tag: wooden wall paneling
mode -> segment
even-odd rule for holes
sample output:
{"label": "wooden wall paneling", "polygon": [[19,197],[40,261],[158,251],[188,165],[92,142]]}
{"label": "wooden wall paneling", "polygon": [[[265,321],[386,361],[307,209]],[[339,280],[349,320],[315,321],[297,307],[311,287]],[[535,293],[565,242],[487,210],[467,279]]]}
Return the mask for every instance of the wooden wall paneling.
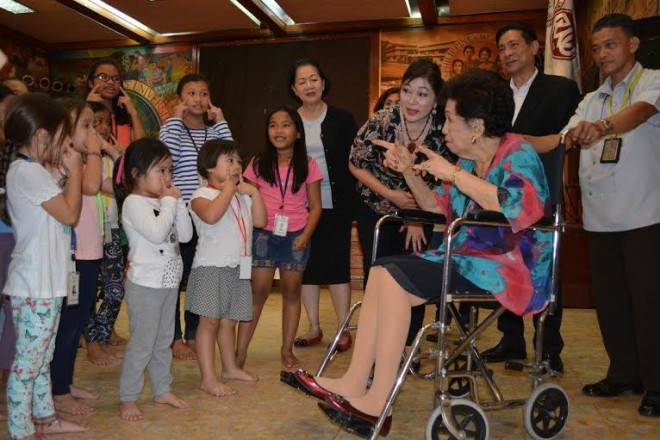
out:
{"label": "wooden wall paneling", "polygon": [[370,94],[370,54],[373,43],[371,35],[367,34],[353,38],[327,39],[271,43],[212,46],[200,46],[200,71],[208,76],[211,82],[213,103],[222,107],[236,140],[242,147],[246,158],[258,153],[265,145],[265,113],[278,104],[286,104],[296,107],[298,103],[289,95],[287,85],[290,65],[297,59],[308,57],[318,61],[332,82],[332,88],[326,99],[328,103],[333,104],[352,112],[359,124],[367,119]]}

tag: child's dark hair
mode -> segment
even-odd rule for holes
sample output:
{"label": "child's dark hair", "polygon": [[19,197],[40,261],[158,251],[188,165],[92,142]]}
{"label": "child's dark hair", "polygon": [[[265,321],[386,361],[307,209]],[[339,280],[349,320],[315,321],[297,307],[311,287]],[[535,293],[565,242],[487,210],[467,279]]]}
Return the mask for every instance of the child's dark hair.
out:
{"label": "child's dark hair", "polygon": [[[110,65],[115,67],[121,78],[122,74],[122,70],[117,62],[111,58],[100,58],[93,62],[88,71],[86,87],[86,92],[85,99],[89,94],[91,90],[89,86],[89,82],[94,80],[96,74],[99,67],[105,65]],[[111,111],[114,116],[116,125],[129,125],[131,122],[131,118],[126,109],[118,105],[118,100],[120,96],[119,95],[112,99],[112,106]]]}
{"label": "child's dark hair", "polygon": [[139,177],[143,176],[156,164],[171,156],[171,152],[167,148],[164,143],[157,139],[151,138],[141,138],[130,143],[123,156],[116,161],[113,173],[113,183],[116,200],[120,210],[126,197],[134,191],[136,182]]}
{"label": "child's dark hair", "polygon": [[107,112],[111,114],[111,110],[104,104],[100,102],[94,101],[87,101],[87,106],[89,106],[94,113],[103,112]]}
{"label": "child's dark hair", "polygon": [[[0,152],[0,188],[6,189],[6,175],[11,161],[15,159],[19,149],[30,143],[39,129],[44,129],[51,136],[51,142],[58,146],[49,148],[46,156],[38,159],[41,164],[56,166],[60,164],[61,152],[59,146],[61,139],[54,139],[59,127],[66,126],[68,119],[68,114],[61,104],[56,102],[46,94],[38,93],[30,93],[18,97],[9,105],[5,120],[5,146]],[[0,195],[0,217],[5,223],[10,224],[10,220],[6,208],[6,195],[3,191]]]}
{"label": "child's dark hair", "polygon": [[199,151],[197,161],[197,168],[198,172],[204,179],[208,179],[208,170],[215,168],[217,164],[218,158],[222,155],[230,155],[234,153],[240,154],[240,150],[236,143],[232,140],[213,139],[208,141],[203,144]]}
{"label": "child's dark hair", "polygon": [[281,105],[268,112],[266,119],[266,146],[264,150],[253,162],[253,169],[256,174],[261,177],[272,186],[277,184],[274,171],[278,169],[278,158],[277,151],[271,141],[268,133],[271,117],[276,113],[282,111],[286,112],[292,119],[298,132],[298,136],[294,144],[292,161],[293,169],[293,181],[291,189],[293,193],[297,192],[306,180],[308,175],[308,163],[304,128],[301,117],[295,109],[285,105]]}
{"label": "child's dark hair", "polygon": [[192,74],[188,74],[182,77],[179,81],[176,92],[177,96],[180,97],[184,87],[187,83],[194,82],[204,82],[210,90],[210,85],[209,81],[205,75],[197,73]]}
{"label": "child's dark hair", "polygon": [[7,86],[3,84],[0,84],[0,102],[2,102],[7,96],[11,96],[15,95],[13,91]]}

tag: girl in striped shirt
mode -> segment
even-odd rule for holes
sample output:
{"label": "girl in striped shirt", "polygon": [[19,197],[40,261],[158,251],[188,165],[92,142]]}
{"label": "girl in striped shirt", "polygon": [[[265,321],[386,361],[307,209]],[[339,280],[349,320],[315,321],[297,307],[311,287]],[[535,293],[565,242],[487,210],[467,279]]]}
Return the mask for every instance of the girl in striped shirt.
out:
{"label": "girl in striped shirt", "polygon": [[[177,86],[178,104],[174,109],[173,116],[160,128],[160,139],[169,149],[173,158],[173,184],[181,189],[183,201],[189,205],[193,192],[200,187],[200,179],[197,172],[197,161],[199,150],[206,141],[214,139],[223,139],[232,140],[231,132],[221,109],[213,105],[210,100],[209,83],[205,76],[198,74],[189,74],[182,77]],[[193,313],[186,311],[184,316],[185,326],[185,335],[181,330],[179,308],[177,303],[174,340],[172,347],[174,357],[180,359],[196,359],[194,341],[199,317]],[[184,269],[181,290],[184,290],[194,257],[197,244],[197,235],[194,231],[192,241],[181,245],[181,254],[184,264]],[[212,125],[207,125],[206,120],[210,121]]]}

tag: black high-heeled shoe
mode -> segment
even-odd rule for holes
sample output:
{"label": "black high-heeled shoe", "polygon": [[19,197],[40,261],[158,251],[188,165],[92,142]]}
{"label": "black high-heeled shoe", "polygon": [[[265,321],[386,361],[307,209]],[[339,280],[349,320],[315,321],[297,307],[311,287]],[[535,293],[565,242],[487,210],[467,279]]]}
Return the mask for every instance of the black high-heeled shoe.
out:
{"label": "black high-heeled shoe", "polygon": [[[321,409],[328,417],[347,431],[365,438],[369,438],[372,435],[379,417],[366,414],[353,407],[348,400],[338,397],[328,397],[324,402],[317,403]],[[387,416],[379,433],[382,436],[387,436],[390,430],[392,421],[392,415]]]}

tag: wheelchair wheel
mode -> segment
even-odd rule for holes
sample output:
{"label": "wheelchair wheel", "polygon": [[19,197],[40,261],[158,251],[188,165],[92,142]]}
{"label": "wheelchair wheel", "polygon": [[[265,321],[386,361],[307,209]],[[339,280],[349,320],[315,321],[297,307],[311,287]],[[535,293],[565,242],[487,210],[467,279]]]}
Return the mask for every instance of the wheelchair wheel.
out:
{"label": "wheelchair wheel", "polygon": [[523,422],[526,432],[534,439],[554,439],[561,433],[565,426],[568,418],[569,408],[568,398],[564,390],[556,384],[547,383],[539,386],[533,390],[524,407],[523,418]]}
{"label": "wheelchair wheel", "polygon": [[[465,399],[455,399],[451,401],[451,417],[458,428],[464,431],[467,439],[485,440],[489,438],[489,430],[488,421],[485,413],[481,407],[472,401]],[[443,421],[441,413],[441,407],[437,407],[433,412],[429,418],[426,429],[426,440],[451,440],[455,439],[447,429]]]}
{"label": "wheelchair wheel", "polygon": [[[464,377],[457,377],[449,379],[447,392],[454,398],[462,398],[468,396],[470,391],[470,386],[471,384],[469,379]],[[467,371],[467,358],[463,355],[457,357],[457,358],[446,366],[449,371]]]}

